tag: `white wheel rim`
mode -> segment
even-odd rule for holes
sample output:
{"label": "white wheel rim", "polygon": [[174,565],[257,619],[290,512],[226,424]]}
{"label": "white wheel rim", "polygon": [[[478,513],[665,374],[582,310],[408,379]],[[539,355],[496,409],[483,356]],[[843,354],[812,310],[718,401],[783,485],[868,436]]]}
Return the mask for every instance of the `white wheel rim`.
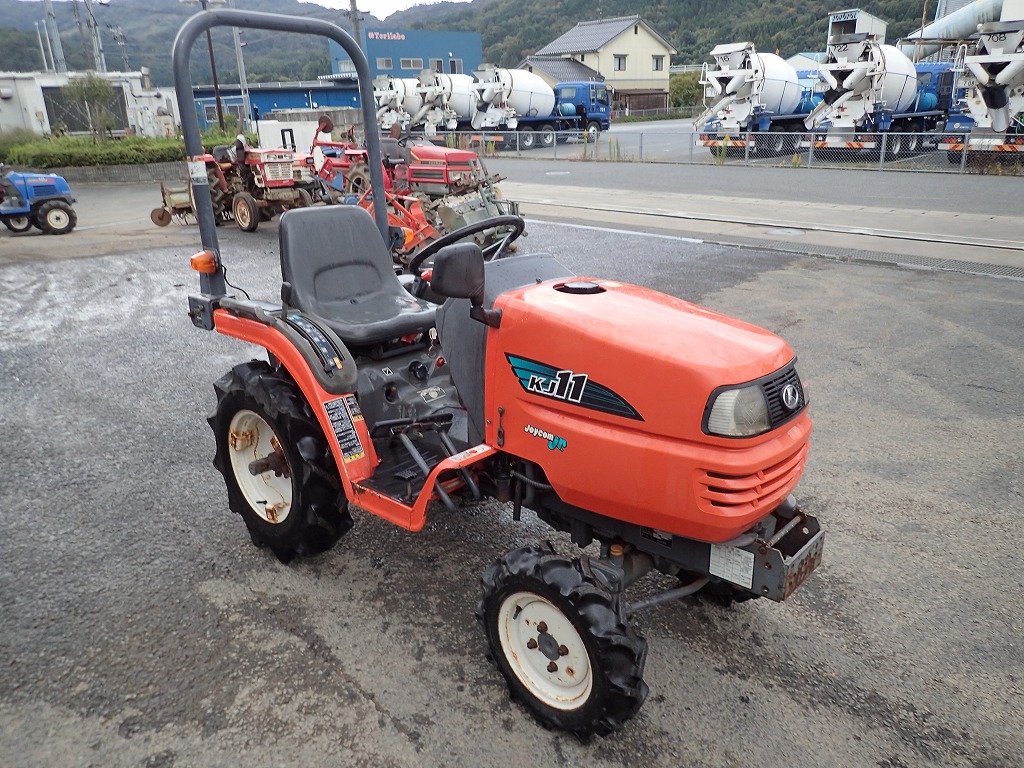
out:
{"label": "white wheel rim", "polygon": [[16,229],[21,230],[27,229],[31,226],[28,216],[13,216],[8,219],[12,226]]}
{"label": "white wheel rim", "polygon": [[66,211],[59,209],[52,209],[47,215],[47,220],[51,227],[58,229],[64,228],[68,223],[70,219]]}
{"label": "white wheel rim", "polygon": [[235,207],[235,217],[240,226],[244,227],[247,226],[251,223],[252,217],[250,208],[244,200],[239,200]]}
{"label": "white wheel rim", "polygon": [[548,707],[565,711],[579,709],[589,699],[593,686],[593,677],[589,655],[582,637],[565,614],[547,599],[530,592],[517,592],[505,598],[498,610],[498,631],[503,653],[511,669],[530,694]]}
{"label": "white wheel rim", "polygon": [[[233,476],[246,501],[256,514],[269,524],[282,524],[290,512],[292,501],[292,489],[291,472],[278,437],[267,421],[253,411],[242,409],[234,415],[229,425],[228,446]],[[254,475],[248,470],[251,462],[276,454],[283,458],[286,471],[281,476],[270,470]]]}

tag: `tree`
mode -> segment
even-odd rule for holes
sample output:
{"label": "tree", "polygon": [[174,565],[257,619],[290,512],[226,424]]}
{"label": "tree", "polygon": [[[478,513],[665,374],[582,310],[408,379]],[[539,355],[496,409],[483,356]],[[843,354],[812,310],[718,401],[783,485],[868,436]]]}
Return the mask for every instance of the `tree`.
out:
{"label": "tree", "polygon": [[116,127],[116,118],[109,106],[115,97],[115,91],[108,81],[91,72],[83,76],[72,78],[64,90],[69,98],[83,106],[94,142],[98,139],[105,142],[108,131]]}
{"label": "tree", "polygon": [[670,94],[670,103],[671,107],[692,106],[702,103],[703,89],[699,82],[700,72],[687,72],[671,75],[669,88]]}

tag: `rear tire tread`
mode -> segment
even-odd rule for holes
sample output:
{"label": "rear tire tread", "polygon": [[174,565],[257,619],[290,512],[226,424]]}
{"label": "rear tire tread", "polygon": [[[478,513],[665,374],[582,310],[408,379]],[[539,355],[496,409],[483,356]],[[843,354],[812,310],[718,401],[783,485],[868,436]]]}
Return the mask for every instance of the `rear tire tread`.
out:
{"label": "rear tire tread", "polygon": [[[218,399],[216,409],[208,421],[215,434],[217,448],[213,464],[224,476],[228,492],[229,508],[244,519],[254,545],[269,547],[282,563],[287,563],[295,557],[314,555],[330,549],[353,525],[334,459],[321,428],[309,406],[291,379],[260,360],[237,365],[213,385]],[[253,511],[234,479],[229,453],[228,432],[233,414],[244,408],[260,414],[274,428],[287,454],[293,475],[292,508],[287,519],[278,525],[268,524]]]}

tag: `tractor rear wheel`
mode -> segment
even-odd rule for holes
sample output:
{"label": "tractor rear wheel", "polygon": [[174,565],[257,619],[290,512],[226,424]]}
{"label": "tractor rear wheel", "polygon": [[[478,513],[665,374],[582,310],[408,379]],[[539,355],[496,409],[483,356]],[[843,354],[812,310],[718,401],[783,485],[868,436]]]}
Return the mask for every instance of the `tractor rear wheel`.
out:
{"label": "tractor rear wheel", "polygon": [[318,422],[294,382],[264,362],[254,361],[237,366],[214,384],[218,402],[215,412],[208,420],[215,434],[217,449],[213,464],[225,477],[230,510],[242,516],[255,546],[268,546],[283,564],[298,556],[313,555],[330,549],[353,525],[334,460]]}
{"label": "tractor rear wheel", "polygon": [[45,233],[56,235],[67,234],[73,230],[77,223],[77,216],[71,205],[62,200],[51,200],[41,205],[34,215]]}
{"label": "tractor rear wheel", "polygon": [[369,169],[366,163],[359,162],[352,165],[344,174],[344,194],[349,194],[358,196],[361,195],[369,189],[371,183]]}
{"label": "tractor rear wheel", "polygon": [[218,225],[228,220],[230,212],[229,199],[228,193],[221,189],[219,176],[215,168],[207,166],[207,175],[212,205],[213,207],[215,221]]}
{"label": "tractor rear wheel", "polygon": [[235,220],[241,230],[248,232],[253,232],[257,229],[260,219],[259,207],[252,195],[246,192],[239,192],[233,197],[232,209]]}
{"label": "tractor rear wheel", "polygon": [[16,215],[14,216],[5,216],[0,218],[6,228],[15,233],[22,233],[32,228],[32,221],[28,215]]}
{"label": "tractor rear wheel", "polygon": [[521,701],[542,724],[584,736],[610,734],[638,711],[649,691],[642,678],[647,649],[646,642],[626,622],[621,599],[585,571],[580,560],[563,557],[535,546],[511,551],[487,569],[481,577],[483,592],[475,613],[486,631],[493,661],[505,677],[512,697]]}

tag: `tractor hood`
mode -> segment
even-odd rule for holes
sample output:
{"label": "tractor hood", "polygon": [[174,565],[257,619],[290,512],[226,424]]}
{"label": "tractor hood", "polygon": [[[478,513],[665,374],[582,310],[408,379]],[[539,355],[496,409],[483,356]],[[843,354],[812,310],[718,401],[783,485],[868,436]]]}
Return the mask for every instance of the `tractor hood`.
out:
{"label": "tractor hood", "polygon": [[[752,382],[782,369],[795,359],[793,351],[782,339],[765,330],[656,291],[607,280],[574,277],[519,289],[503,295],[494,305],[502,309],[501,327],[489,340],[488,355],[528,400],[542,388],[542,380],[562,373],[571,383],[586,380],[597,394],[588,406],[569,396],[559,402],[548,394],[546,405],[568,412],[589,408],[588,417],[603,420],[629,418],[640,431],[672,437],[708,440],[700,431],[705,407],[715,388]],[[495,361],[490,348],[494,341],[505,360]],[[531,369],[540,377],[531,381]],[[564,394],[574,394],[571,386]]]}
{"label": "tractor hood", "polygon": [[409,147],[410,153],[415,160],[421,162],[444,163],[469,164],[476,160],[476,154],[469,151],[436,146],[431,144],[417,144]]}

